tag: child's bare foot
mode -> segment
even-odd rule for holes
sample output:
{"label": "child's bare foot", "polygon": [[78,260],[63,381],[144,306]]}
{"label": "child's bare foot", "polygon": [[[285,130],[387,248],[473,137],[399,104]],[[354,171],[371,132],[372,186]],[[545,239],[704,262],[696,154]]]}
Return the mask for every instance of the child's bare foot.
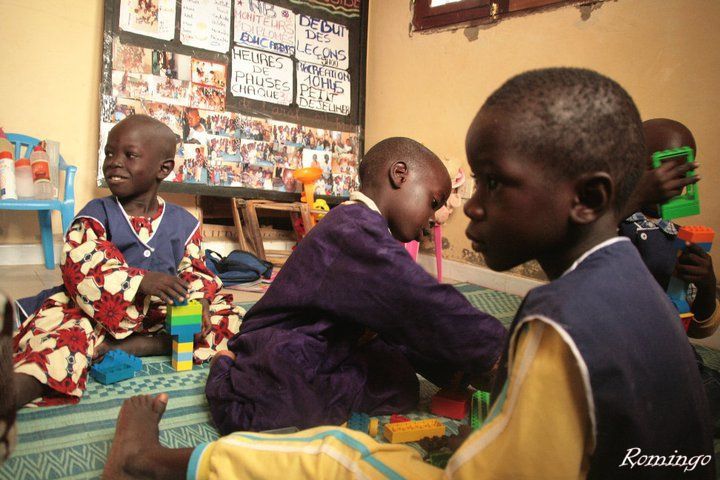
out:
{"label": "child's bare foot", "polygon": [[119,412],[114,439],[107,459],[102,478],[109,479],[148,478],[152,476],[152,454],[158,449],[162,448],[159,442],[159,422],[167,405],[168,395],[164,393],[155,397],[148,395],[135,396],[125,400]]}
{"label": "child's bare foot", "polygon": [[101,344],[96,347],[94,356],[94,360],[100,360],[109,350],[122,350],[127,353],[139,357],[157,355],[170,354],[172,350],[172,337],[163,333],[149,336],[134,334],[122,340],[115,340],[108,336]]}
{"label": "child's bare foot", "polygon": [[211,360],[210,365],[210,369],[214,365],[218,358],[225,356],[230,358],[234,361],[236,357],[236,356],[232,351],[226,350],[221,350],[223,351],[218,351],[213,357]]}
{"label": "child's bare foot", "polygon": [[119,414],[114,438],[103,473],[102,478],[114,480],[140,478],[169,479],[184,478],[193,448],[171,449],[161,446],[159,442],[159,423],[167,405],[168,395],[163,393],[155,397],[147,395],[136,396],[125,400]]}

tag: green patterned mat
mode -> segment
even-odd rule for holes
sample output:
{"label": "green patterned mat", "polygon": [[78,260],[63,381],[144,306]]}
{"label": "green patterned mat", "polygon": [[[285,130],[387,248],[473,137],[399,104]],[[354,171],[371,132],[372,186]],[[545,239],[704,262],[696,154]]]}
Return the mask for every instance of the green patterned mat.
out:
{"label": "green patterned mat", "polygon": [[[140,393],[147,394],[169,393],[170,401],[160,425],[162,444],[169,447],[189,447],[218,438],[218,433],[211,424],[204,392],[207,366],[195,367],[191,372],[177,372],[172,369],[168,357],[148,357],[143,359],[143,369],[132,379],[106,386],[89,379],[86,393],[78,405],[25,409],[19,412],[19,445],[13,456],[0,469],[0,480],[71,479],[99,478],[113,435],[118,411],[124,399]],[[521,301],[520,297],[491,290],[470,284],[457,284],[457,288],[478,308],[494,315],[506,325],[510,323]],[[431,384],[424,381],[421,385],[421,403],[417,412],[407,415],[413,419],[428,418],[428,401],[437,389]],[[698,349],[706,359],[719,364],[720,353],[704,349]],[[441,418],[446,425],[449,434],[457,433],[458,422]],[[379,417],[381,424],[388,421],[388,417]],[[241,304],[247,309],[252,304]]]}

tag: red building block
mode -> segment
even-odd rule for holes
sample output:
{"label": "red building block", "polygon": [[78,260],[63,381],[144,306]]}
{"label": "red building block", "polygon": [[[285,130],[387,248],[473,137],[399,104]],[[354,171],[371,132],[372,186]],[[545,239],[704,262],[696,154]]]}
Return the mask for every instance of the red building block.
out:
{"label": "red building block", "polygon": [[684,226],[679,228],[677,237],[680,239],[697,244],[702,243],[713,243],[715,231],[712,228],[704,226]]}
{"label": "red building block", "polygon": [[431,402],[430,410],[433,414],[459,420],[465,418],[468,413],[468,407],[470,396],[468,392],[455,392],[443,389],[439,391],[436,395],[432,397]]}
{"label": "red building block", "polygon": [[396,414],[392,414],[390,418],[389,423],[395,423],[406,422],[410,421],[410,419],[402,415]]}

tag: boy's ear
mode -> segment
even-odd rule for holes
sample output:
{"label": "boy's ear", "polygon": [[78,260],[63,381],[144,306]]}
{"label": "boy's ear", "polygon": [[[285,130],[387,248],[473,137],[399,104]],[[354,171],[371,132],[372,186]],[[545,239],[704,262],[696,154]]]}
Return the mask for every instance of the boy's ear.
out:
{"label": "boy's ear", "polygon": [[157,178],[160,180],[164,180],[173,170],[175,165],[174,158],[170,158],[163,160],[161,163]]}
{"label": "boy's ear", "polygon": [[611,202],[614,192],[614,182],[608,173],[604,172],[591,172],[578,177],[575,183],[576,193],[570,214],[570,219],[575,223],[581,225],[589,224],[595,221],[605,212],[611,209]]}
{"label": "boy's ear", "polygon": [[391,164],[389,172],[390,179],[391,185],[395,188],[400,188],[406,182],[409,170],[406,162],[398,161]]}

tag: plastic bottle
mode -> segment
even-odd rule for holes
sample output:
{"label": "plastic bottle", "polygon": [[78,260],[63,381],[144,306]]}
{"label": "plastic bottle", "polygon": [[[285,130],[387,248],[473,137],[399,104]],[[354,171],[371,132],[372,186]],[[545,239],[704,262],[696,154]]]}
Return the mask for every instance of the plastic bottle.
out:
{"label": "plastic bottle", "polygon": [[34,193],[31,165],[30,160],[26,158],[21,158],[15,161],[16,192],[19,199],[23,199],[32,198]]}
{"label": "plastic bottle", "polygon": [[0,199],[4,200],[7,199],[17,199],[14,162],[12,151],[0,151]]}
{"label": "plastic bottle", "polygon": [[13,145],[12,144],[8,139],[2,128],[0,126],[0,152],[7,151],[11,152],[11,154],[15,150]]}
{"label": "plastic bottle", "polygon": [[44,147],[44,142],[34,148],[30,158],[33,183],[34,197],[37,199],[51,199],[53,192],[50,177],[49,159]]}
{"label": "plastic bottle", "polygon": [[52,198],[57,198],[59,189],[59,142],[50,140],[46,140],[46,151],[49,158],[50,176],[52,187]]}

